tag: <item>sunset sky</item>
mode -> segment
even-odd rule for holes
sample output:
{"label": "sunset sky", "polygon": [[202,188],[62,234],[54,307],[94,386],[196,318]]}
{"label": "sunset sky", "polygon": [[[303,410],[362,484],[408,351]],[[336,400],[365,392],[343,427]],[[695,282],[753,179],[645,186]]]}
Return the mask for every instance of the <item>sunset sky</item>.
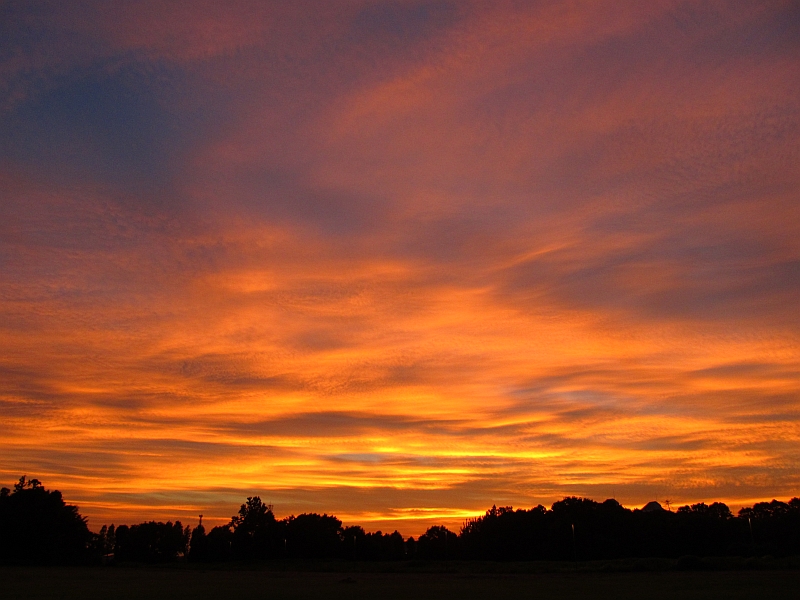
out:
{"label": "sunset sky", "polygon": [[638,507],[653,499],[678,504],[722,500],[734,509],[752,502],[800,495],[800,6],[797,2],[535,1],[116,2],[0,1],[0,485],[10,486],[23,473],[63,492],[97,530],[102,524],[173,519],[222,523],[252,494],[274,505],[276,515],[331,512],[348,524],[417,535],[433,524],[457,525],[494,504],[526,508],[574,494]]}

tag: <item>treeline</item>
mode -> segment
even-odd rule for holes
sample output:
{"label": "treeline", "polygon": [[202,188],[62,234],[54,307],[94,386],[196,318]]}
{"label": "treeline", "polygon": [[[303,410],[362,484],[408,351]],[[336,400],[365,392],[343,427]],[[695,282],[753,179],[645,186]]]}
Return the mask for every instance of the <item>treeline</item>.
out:
{"label": "treeline", "polygon": [[458,538],[460,557],[500,560],[588,560],[639,557],[721,556],[786,555],[800,554],[800,499],[796,498],[787,503],[778,501],[764,502],[740,510],[738,516],[734,516],[725,504],[716,502],[709,505],[703,503],[679,507],[676,512],[664,510],[655,502],[642,510],[631,510],[610,499],[600,503],[584,498],[569,497],[553,504],[550,510],[540,505],[530,510],[492,507],[484,516],[466,522]]}
{"label": "treeline", "polygon": [[641,510],[624,508],[613,499],[600,503],[585,498],[569,497],[555,503],[548,509],[541,505],[528,510],[494,506],[483,515],[465,522],[458,534],[441,526],[433,526],[416,539],[398,533],[367,532],[360,526],[345,526],[334,516],[309,513],[277,519],[270,505],[250,496],[228,523],[206,530],[201,520],[193,529],[178,522],[147,522],[129,526],[103,526],[98,533],[92,533],[75,506],[67,505],[58,491],[47,491],[38,480],[22,477],[12,490],[0,489],[0,564],[64,564],[107,561],[156,563],[183,560],[202,563],[235,560],[326,559],[369,561],[415,560],[586,560],[643,557],[800,555],[800,500],[762,502],[741,510],[735,517],[724,503],[696,504],[668,512],[654,502]]}

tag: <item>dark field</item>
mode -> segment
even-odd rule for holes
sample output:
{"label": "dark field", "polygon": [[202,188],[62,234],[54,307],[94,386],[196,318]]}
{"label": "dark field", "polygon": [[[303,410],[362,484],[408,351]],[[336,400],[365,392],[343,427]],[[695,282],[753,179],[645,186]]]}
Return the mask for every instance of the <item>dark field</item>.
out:
{"label": "dark field", "polygon": [[318,572],[234,569],[201,569],[173,567],[38,568],[0,567],[0,598],[7,599],[175,599],[228,599],[237,600],[283,598],[312,599],[449,599],[483,598],[578,599],[656,599],[673,600],[718,598],[733,599],[797,599],[800,595],[800,570],[721,571],[587,572],[493,573],[491,565],[476,563],[471,573],[467,564],[455,572]]}

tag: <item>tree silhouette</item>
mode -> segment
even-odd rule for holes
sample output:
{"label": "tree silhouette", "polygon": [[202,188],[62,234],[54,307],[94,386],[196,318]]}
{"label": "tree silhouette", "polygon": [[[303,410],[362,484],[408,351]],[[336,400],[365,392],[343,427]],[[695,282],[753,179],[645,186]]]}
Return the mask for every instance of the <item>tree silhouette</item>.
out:
{"label": "tree silhouette", "polygon": [[304,513],[296,517],[292,516],[285,519],[285,528],[288,556],[295,558],[331,558],[339,555],[342,541],[340,535],[342,522],[335,517],[325,514],[321,515],[314,513]]}
{"label": "tree silhouette", "polygon": [[511,507],[491,507],[483,516],[467,520],[461,530],[460,537],[461,551],[465,557],[498,560],[543,558],[550,549],[545,533],[546,508],[540,505],[529,510],[519,509],[515,510]]}
{"label": "tree silhouette", "polygon": [[752,526],[752,535],[751,539],[755,546],[752,550],[757,554],[800,554],[800,498],[793,498],[787,503],[776,500],[757,503],[751,508],[742,508],[739,512],[739,519],[742,523],[742,530],[746,526]]}
{"label": "tree silhouette", "polygon": [[208,557],[208,537],[206,534],[205,529],[202,523],[202,515],[200,515],[200,519],[198,525],[192,531],[190,541],[189,559],[192,561],[205,561]]}
{"label": "tree silhouette", "polygon": [[345,527],[341,530],[342,550],[342,557],[355,560],[360,559],[370,559],[370,550],[364,542],[367,534],[361,526],[356,525],[354,526]]}
{"label": "tree silhouette", "polygon": [[443,526],[432,526],[423,534],[418,538],[416,550],[418,557],[428,559],[447,560],[459,557],[459,539],[457,535]]}
{"label": "tree silhouette", "polygon": [[188,527],[184,529],[180,521],[166,523],[151,521],[130,526],[121,526],[116,529],[116,536],[115,557],[122,561],[130,561],[152,563],[169,562],[186,555],[190,533]]}
{"label": "tree silhouette", "polygon": [[493,506],[481,516],[465,522],[458,535],[442,526],[433,526],[417,539],[405,539],[398,533],[368,532],[356,525],[346,527],[333,515],[308,513],[276,519],[270,505],[264,504],[258,496],[249,497],[230,521],[207,532],[201,520],[193,530],[177,522],[146,522],[134,525],[105,526],[92,535],[76,507],[65,503],[60,492],[46,490],[39,480],[22,477],[10,488],[0,488],[0,564],[63,564],[110,559],[148,563],[174,561],[184,557],[192,561],[215,561],[281,558],[295,559],[402,560],[447,560],[459,558],[501,560],[587,560],[632,557],[677,557],[676,568],[707,568],[702,556],[800,555],[800,500],[762,502],[741,509],[736,517],[723,502],[699,503],[679,507],[675,512],[659,509],[627,509],[611,498],[601,503],[574,496],[555,502],[549,510],[541,505],[527,510]]}
{"label": "tree silhouette", "polygon": [[242,504],[238,513],[231,518],[230,527],[233,532],[231,542],[232,553],[236,556],[242,558],[260,558],[278,556],[285,548],[284,538],[281,525],[277,521],[274,516],[271,505],[264,504],[259,497],[248,497],[246,503]]}
{"label": "tree silhouette", "polygon": [[10,491],[7,487],[0,490],[0,563],[11,564],[67,564],[81,562],[87,559],[89,544],[92,537],[85,520],[78,512],[77,507],[65,503],[60,492],[46,490],[39,480],[22,476]]}
{"label": "tree silhouette", "polygon": [[397,530],[390,534],[385,534],[380,531],[370,533],[366,533],[361,526],[350,526],[342,529],[340,535],[342,542],[342,557],[361,560],[375,561],[398,560],[407,558],[406,542]]}
{"label": "tree silhouette", "polygon": [[91,551],[94,556],[104,562],[112,558],[115,551],[116,542],[115,525],[111,524],[110,526],[103,525],[98,533],[94,534],[91,546]]}
{"label": "tree silhouette", "polygon": [[205,560],[212,562],[219,562],[229,560],[232,556],[232,541],[233,535],[229,524],[213,527],[207,535],[207,552]]}

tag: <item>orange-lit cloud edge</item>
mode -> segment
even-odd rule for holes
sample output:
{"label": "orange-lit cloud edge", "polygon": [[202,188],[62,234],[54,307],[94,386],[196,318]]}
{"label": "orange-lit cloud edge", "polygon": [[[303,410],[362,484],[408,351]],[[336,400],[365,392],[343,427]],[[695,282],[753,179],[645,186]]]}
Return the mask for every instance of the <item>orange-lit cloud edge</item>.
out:
{"label": "orange-lit cloud edge", "polygon": [[[227,110],[226,121],[174,154],[168,185],[153,198],[86,176],[66,182],[38,176],[49,168],[17,158],[0,171],[3,197],[0,345],[2,352],[0,475],[7,486],[24,472],[60,489],[94,526],[151,519],[226,521],[249,494],[274,504],[277,515],[327,511],[348,522],[416,536],[432,523],[454,526],[494,504],[527,507],[575,494],[637,506],[654,499],[683,503],[722,500],[734,507],[800,492],[800,347],[797,314],[800,215],[797,122],[800,73],[797,45],[766,36],[754,46],[718,47],[726,36],[774,28],[789,6],[690,14],[670,2],[645,9],[617,3],[573,10],[471,6],[440,21],[424,35],[386,46],[389,30],[353,42],[352,22],[380,22],[373,5],[332,7],[330,19],[243,5],[217,15],[215,7],[161,14],[158,28],[146,22],[157,10],[128,15],[127,26],[98,7],[93,29],[64,17],[64,29],[98,37],[107,57],[133,51],[144,64],[166,61],[187,74],[207,110]],[[3,71],[17,98],[3,104],[8,114],[43,92],[19,74],[40,68],[63,69],[98,58],[29,52],[30,64]],[[171,112],[194,109],[166,91],[157,100]]]}

